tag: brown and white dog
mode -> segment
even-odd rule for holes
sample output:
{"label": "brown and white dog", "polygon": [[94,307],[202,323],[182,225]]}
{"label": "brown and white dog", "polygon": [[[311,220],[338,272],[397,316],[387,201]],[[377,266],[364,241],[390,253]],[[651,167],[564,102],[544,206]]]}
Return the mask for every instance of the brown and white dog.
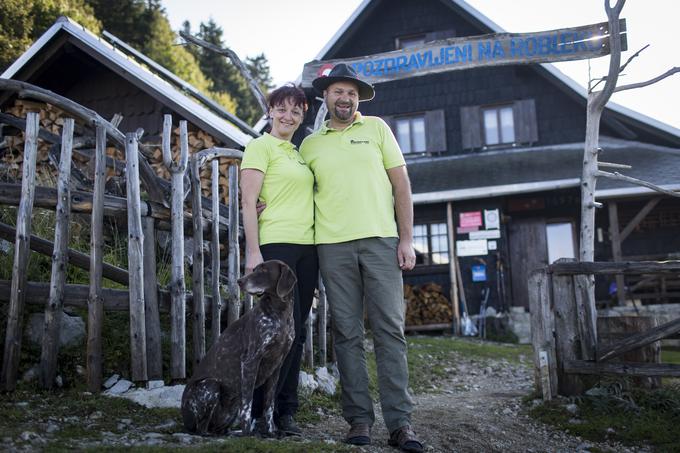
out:
{"label": "brown and white dog", "polygon": [[274,395],[282,362],[290,349],[294,338],[293,303],[293,289],[297,279],[291,269],[281,261],[272,260],[259,264],[253,271],[237,281],[241,288],[248,293],[261,295],[259,302],[247,313],[223,331],[217,343],[211,347],[192,375],[185,388],[182,396],[181,411],[185,428],[192,433],[217,435],[226,434],[234,421],[239,418],[242,436],[254,433],[251,413],[253,390],[261,385],[265,385],[264,410],[267,435],[274,434],[273,413]]}

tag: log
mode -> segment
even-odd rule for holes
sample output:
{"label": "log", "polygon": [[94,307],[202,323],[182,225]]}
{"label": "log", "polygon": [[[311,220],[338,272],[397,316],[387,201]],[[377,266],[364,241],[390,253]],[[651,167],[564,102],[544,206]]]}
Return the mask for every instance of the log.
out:
{"label": "log", "polygon": [[604,374],[634,377],[634,376],[645,377],[657,376],[662,377],[680,377],[680,365],[674,364],[661,364],[639,363],[625,362],[621,363],[601,362],[593,362],[576,360],[566,361],[564,367],[565,371],[572,374],[589,374],[600,375]]}
{"label": "log", "polygon": [[626,353],[647,345],[654,342],[668,337],[680,332],[680,318],[678,318],[651,329],[647,331],[631,335],[618,341],[617,344],[609,347],[599,348],[597,359],[599,362],[609,360],[620,356]]}
{"label": "log", "polygon": [[563,276],[568,275],[588,274],[601,275],[610,275],[619,273],[626,274],[657,274],[676,273],[680,272],[680,260],[671,260],[663,262],[649,261],[623,262],[614,263],[612,262],[557,262],[550,265],[548,271],[550,273]]}
{"label": "log", "polygon": [[563,365],[568,361],[580,359],[580,346],[576,306],[575,301],[573,278],[569,276],[553,275],[552,280],[555,328],[555,343],[558,379],[558,393],[565,396],[580,395],[584,389],[584,384],[580,378],[566,373]]}
{"label": "log", "polygon": [[172,296],[171,336],[171,379],[176,380],[186,378],[186,322],[185,313],[186,307],[184,275],[184,228],[183,223],[184,177],[188,160],[188,148],[187,123],[184,119],[180,121],[180,154],[178,163],[173,162],[170,150],[172,119],[171,115],[164,115],[162,148],[164,164],[171,174],[172,186],[171,192],[172,242],[172,267],[170,289]]}
{"label": "log", "polygon": [[590,281],[591,277],[586,275],[577,275],[573,276],[576,317],[577,321],[578,337],[580,339],[581,353],[581,358],[587,360],[594,360],[596,356],[597,340],[597,311],[592,311],[595,306],[594,300],[589,300],[593,295],[589,290]]}
{"label": "log", "polygon": [[307,334],[305,339],[304,350],[304,362],[310,369],[314,369],[314,358],[313,335],[314,331],[311,316],[307,316],[306,325]]}
{"label": "log", "polygon": [[[617,345],[621,340],[633,333],[643,333],[657,326],[656,319],[652,317],[636,316],[619,316],[617,317],[599,317],[597,320],[600,347],[609,347]],[[613,362],[623,362],[660,363],[660,344],[658,341],[632,351],[630,351],[614,359],[609,359]],[[647,388],[657,388],[662,384],[659,378],[643,378],[634,380],[634,384]]]}
{"label": "log", "polygon": [[212,291],[212,296],[214,303],[212,307],[211,344],[215,345],[219,338],[221,331],[221,325],[220,321],[222,306],[221,299],[219,278],[220,274],[220,255],[219,251],[220,247],[220,237],[219,232],[216,227],[217,225],[217,211],[216,207],[219,203],[218,170],[218,161],[214,158],[211,163],[212,167],[212,211],[213,215],[212,222],[211,261],[212,279],[211,283]]}
{"label": "log", "polygon": [[141,203],[140,194],[139,174],[138,137],[136,133],[126,133],[126,181],[128,209],[128,264],[130,276],[129,294],[130,298],[130,335],[131,369],[132,380],[138,382],[148,381],[146,346],[144,285],[143,235],[140,208]]}
{"label": "log", "polygon": [[328,310],[327,297],[324,283],[319,272],[318,283],[318,292],[317,315],[317,322],[318,344],[320,361],[319,366],[321,367],[325,367],[327,363],[327,324]]}
{"label": "log", "polygon": [[458,284],[456,268],[455,241],[455,227],[453,219],[453,210],[451,202],[447,202],[447,224],[449,245],[451,244],[449,252],[449,275],[451,288],[450,289],[450,298],[452,302],[453,314],[453,331],[454,335],[460,335],[460,314],[458,296]]}
{"label": "log", "polygon": [[31,218],[33,208],[37,151],[38,143],[39,115],[34,112],[28,112],[27,117],[24,148],[24,161],[22,167],[22,191],[23,195],[17,214],[17,234],[15,240],[14,256],[12,272],[11,298],[8,313],[2,370],[0,377],[0,388],[10,392],[16,388],[17,375],[21,349],[23,313],[28,262],[30,250]]}
{"label": "log", "polygon": [[103,240],[104,197],[105,185],[105,161],[106,131],[104,127],[98,126],[96,130],[96,154],[95,159],[96,167],[92,198],[92,209],[90,247],[90,288],[88,302],[87,376],[87,387],[90,392],[97,393],[102,389],[102,349],[103,301],[101,293],[102,286]]}
{"label": "log", "polygon": [[232,164],[229,168],[229,214],[228,243],[228,285],[229,295],[228,320],[229,325],[233,324],[239,317],[240,309],[240,289],[237,282],[240,272],[239,224],[238,172],[238,167]]}
{"label": "log", "polygon": [[[616,202],[608,202],[608,207],[612,253],[613,262],[620,262],[622,255],[621,239],[618,216],[618,206]],[[616,282],[616,289],[618,305],[621,306],[625,305],[625,280],[623,274],[616,274],[615,278]],[[589,360],[593,358],[586,358]]]}
{"label": "log", "polygon": [[531,273],[528,281],[529,295],[529,306],[531,318],[531,331],[534,356],[535,384],[542,394],[545,401],[550,400],[557,395],[558,383],[557,368],[554,331],[555,323],[551,306],[550,291],[552,282],[550,276],[545,270],[541,269]]}
{"label": "log", "polygon": [[194,245],[193,252],[192,285],[194,295],[192,316],[193,334],[193,364],[197,365],[205,355],[205,319],[204,292],[204,274],[203,231],[202,203],[199,168],[196,160],[193,155],[190,161],[190,172],[192,203],[193,239]]}
{"label": "log", "polygon": [[[127,270],[109,264],[103,263],[103,277],[113,281],[127,286],[129,282],[129,278]],[[67,248],[67,263],[88,271],[90,268],[90,256],[86,254]],[[47,256],[52,256],[54,252],[54,243],[31,234],[30,249]],[[0,223],[0,238],[7,240],[13,240],[16,234],[16,229],[4,223]]]}
{"label": "log", "polygon": [[59,343],[59,337],[63,304],[64,287],[66,282],[66,271],[68,263],[68,247],[70,212],[70,176],[74,120],[69,118],[65,121],[62,134],[60,162],[57,185],[58,199],[55,228],[53,261],[51,271],[49,300],[45,310],[39,377],[41,386],[46,389],[52,388],[55,380]]}
{"label": "log", "polygon": [[142,217],[143,239],[143,264],[144,280],[143,284],[146,343],[147,372],[149,380],[158,380],[162,379],[162,365],[161,332],[159,310],[157,276],[156,255],[155,220],[150,217]]}

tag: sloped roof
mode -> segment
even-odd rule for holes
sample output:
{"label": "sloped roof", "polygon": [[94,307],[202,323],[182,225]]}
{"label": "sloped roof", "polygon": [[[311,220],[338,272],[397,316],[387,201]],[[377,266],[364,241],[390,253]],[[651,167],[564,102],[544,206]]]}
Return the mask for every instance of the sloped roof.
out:
{"label": "sloped roof", "polygon": [[[642,128],[680,143],[680,129],[615,103],[609,101],[605,107],[618,119],[631,122]],[[339,44],[350,37],[352,33],[352,28],[360,19],[364,13],[369,13],[372,7],[376,5],[379,0],[364,0],[337,31],[316,56],[313,60],[322,60],[327,59],[327,55]],[[442,2],[453,8],[458,8],[485,33],[503,33],[508,32],[463,0],[442,0]],[[575,81],[563,73],[552,64],[548,63],[541,64],[543,74],[555,80],[566,91],[577,96],[585,102],[587,98],[586,90]]]}
{"label": "sloped roof", "polygon": [[209,109],[184,94],[176,87],[127,55],[101,39],[85,28],[67,17],[60,17],[37,41],[8,68],[0,76],[4,78],[12,78],[54,40],[64,32],[72,38],[71,42],[128,81],[173,110],[193,124],[209,133],[222,142],[244,147],[257,133],[247,133],[219,116]]}
{"label": "sloped roof", "polygon": [[[412,184],[414,204],[471,199],[559,189],[579,186],[584,149],[582,142],[559,145],[542,146],[441,157],[425,157],[407,161],[407,165]],[[603,137],[600,142],[603,151],[599,158],[603,161],[631,165],[632,169],[619,171],[623,174],[647,181],[670,190],[680,190],[680,150],[644,143]],[[611,179],[598,178],[596,198],[642,195],[652,193],[650,189]]]}

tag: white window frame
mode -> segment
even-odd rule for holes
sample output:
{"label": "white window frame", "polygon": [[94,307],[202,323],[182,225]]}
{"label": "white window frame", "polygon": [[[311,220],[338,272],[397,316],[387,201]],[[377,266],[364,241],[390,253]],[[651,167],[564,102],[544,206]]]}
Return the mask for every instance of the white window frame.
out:
{"label": "white window frame", "polygon": [[[484,146],[488,147],[501,146],[516,143],[515,124],[516,120],[512,103],[503,105],[488,106],[481,109],[482,134]],[[488,113],[490,113],[495,122],[495,137],[493,141],[489,139],[491,129],[491,125],[487,123]],[[508,112],[512,122],[508,130],[504,128],[502,123],[504,118],[503,114]]]}
{"label": "white window frame", "polygon": [[[403,154],[415,154],[427,152],[427,126],[426,115],[423,113],[404,116],[399,116],[394,118],[394,129],[396,137]],[[415,134],[416,129],[414,125],[416,121],[422,122],[422,149],[420,148],[416,149],[418,144]],[[403,142],[400,132],[400,125],[405,123],[408,127],[408,143]]]}

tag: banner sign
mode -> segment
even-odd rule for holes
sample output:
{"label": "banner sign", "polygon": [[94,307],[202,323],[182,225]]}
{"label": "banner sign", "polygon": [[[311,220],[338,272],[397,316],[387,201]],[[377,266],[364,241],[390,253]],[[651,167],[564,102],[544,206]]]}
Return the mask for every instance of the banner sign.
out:
{"label": "banner sign", "polygon": [[[601,23],[565,29],[520,34],[502,33],[464,37],[428,42],[421,46],[355,58],[309,62],[304,66],[301,84],[303,88],[310,88],[312,80],[328,72],[335,64],[342,62],[351,65],[362,79],[372,84],[440,72],[486,66],[544,63],[594,58],[610,54],[608,22]],[[622,52],[627,49],[625,19],[620,19],[620,36]]]}

